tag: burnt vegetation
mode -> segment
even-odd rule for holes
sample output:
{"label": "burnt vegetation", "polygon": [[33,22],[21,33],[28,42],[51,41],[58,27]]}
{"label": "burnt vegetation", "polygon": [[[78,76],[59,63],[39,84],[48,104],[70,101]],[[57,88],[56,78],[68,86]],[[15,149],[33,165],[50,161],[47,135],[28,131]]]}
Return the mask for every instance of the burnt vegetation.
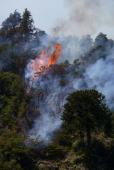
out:
{"label": "burnt vegetation", "polygon": [[[33,48],[40,46],[40,42],[41,38],[47,36],[45,32],[36,28],[33,21],[30,11],[26,9],[22,15],[18,11],[14,11],[2,24],[0,31],[0,170],[76,170],[114,170],[114,115],[112,110],[110,110],[106,104],[105,98],[102,94],[95,90],[84,90],[76,91],[69,95],[67,99],[67,103],[65,104],[63,113],[61,118],[63,122],[61,129],[55,133],[53,140],[48,146],[40,146],[31,147],[26,145],[27,136],[26,135],[28,130],[32,125],[33,120],[36,118],[36,109],[38,112],[38,107],[34,107],[35,103],[34,97],[37,97],[37,101],[41,98],[45,97],[44,92],[41,88],[37,92],[29,93],[27,91],[24,79],[24,70],[28,61],[36,55]],[[104,59],[111,49],[114,48],[114,41],[107,38],[107,36],[101,33],[96,37],[95,42],[91,46],[91,50],[82,56],[80,58],[80,62],[77,58],[72,65],[68,61],[51,67],[49,71],[53,75],[59,77],[59,85],[64,88],[70,81],[65,76],[71,71],[73,76],[79,78],[83,76],[82,74],[89,63],[95,63],[97,57]],[[91,42],[91,39],[87,41]]]}

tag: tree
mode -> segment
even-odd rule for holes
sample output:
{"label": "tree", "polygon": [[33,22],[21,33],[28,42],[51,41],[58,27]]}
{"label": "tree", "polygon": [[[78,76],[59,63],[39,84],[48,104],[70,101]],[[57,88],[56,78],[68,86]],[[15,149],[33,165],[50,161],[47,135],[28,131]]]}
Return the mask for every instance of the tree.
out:
{"label": "tree", "polygon": [[13,14],[12,12],[9,17],[2,23],[2,29],[8,30],[18,27],[20,25],[21,17],[20,13],[15,10]]}
{"label": "tree", "polygon": [[9,17],[2,23],[2,26],[0,30],[0,35],[3,40],[16,41],[19,37],[20,36],[19,29],[21,21],[21,14],[15,10],[13,14],[12,12]]}
{"label": "tree", "polygon": [[95,44],[96,48],[98,46],[104,46],[108,40],[107,35],[106,35],[102,33],[100,33],[95,39]]}
{"label": "tree", "polygon": [[29,9],[25,9],[24,13],[23,14],[20,27],[22,35],[24,36],[22,37],[26,39],[29,35],[33,33],[34,28],[33,23],[33,19],[32,19],[30,11],[27,10]]}
{"label": "tree", "polygon": [[29,170],[34,169],[33,165],[33,161],[31,156],[31,152],[30,149],[25,146],[25,141],[24,143],[25,138],[21,135],[17,134],[18,133],[14,130],[11,130],[5,129],[1,131],[0,140],[0,170]]}
{"label": "tree", "polygon": [[7,73],[8,72],[4,73],[0,73],[0,125],[2,128],[6,127],[10,128],[14,128],[16,126],[18,129],[17,123],[18,125],[18,119],[21,122],[25,117],[26,119],[27,105],[27,97],[26,97],[23,84],[21,83],[22,81],[20,77],[12,73]]}
{"label": "tree", "polygon": [[65,106],[64,105],[64,110],[62,118],[63,120],[63,127],[69,132],[74,134],[77,132],[78,132],[82,135],[80,136],[85,136],[86,140],[86,143],[88,147],[91,145],[91,136],[92,132],[95,132],[99,130],[104,130],[104,129],[108,119],[108,122],[111,114],[110,111],[107,107],[104,101],[104,99],[105,99],[103,95],[95,90],[86,90],[82,91],[78,91],[73,93],[67,98],[67,102]]}

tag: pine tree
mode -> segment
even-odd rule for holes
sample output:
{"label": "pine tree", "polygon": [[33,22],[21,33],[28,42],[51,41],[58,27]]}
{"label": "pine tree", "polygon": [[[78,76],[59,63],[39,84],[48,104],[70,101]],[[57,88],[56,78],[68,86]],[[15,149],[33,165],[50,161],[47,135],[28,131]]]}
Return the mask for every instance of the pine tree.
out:
{"label": "pine tree", "polygon": [[32,35],[34,30],[33,21],[30,11],[27,10],[29,9],[25,9],[24,13],[23,14],[20,27],[22,35],[25,40],[31,35]]}
{"label": "pine tree", "polygon": [[15,12],[10,14],[10,15],[2,24],[2,26],[0,30],[0,38],[4,40],[15,41],[13,40],[18,39],[19,35],[19,29],[21,21],[21,17],[20,13],[15,10]]}
{"label": "pine tree", "polygon": [[4,29],[8,31],[8,30],[13,29],[19,26],[20,25],[21,17],[20,13],[15,10],[13,14],[12,12],[9,17],[2,23],[2,29]]}

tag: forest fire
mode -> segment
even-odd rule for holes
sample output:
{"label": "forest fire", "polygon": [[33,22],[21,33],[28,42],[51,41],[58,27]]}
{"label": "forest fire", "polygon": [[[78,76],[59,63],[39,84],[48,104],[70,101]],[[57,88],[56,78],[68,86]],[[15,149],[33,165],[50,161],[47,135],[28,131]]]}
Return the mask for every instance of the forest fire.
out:
{"label": "forest fire", "polygon": [[30,60],[32,61],[28,64],[27,69],[30,74],[29,74],[32,79],[33,80],[37,78],[43,73],[52,65],[56,64],[57,62],[57,61],[61,55],[62,51],[62,45],[60,43],[56,43],[54,46],[54,48],[53,52],[49,49],[48,48],[41,51],[40,55],[33,60]]}
{"label": "forest fire", "polygon": [[55,50],[49,59],[48,64],[48,66],[56,64],[57,61],[60,56],[62,51],[62,47],[61,44],[57,43],[56,42],[55,47],[54,45]]}

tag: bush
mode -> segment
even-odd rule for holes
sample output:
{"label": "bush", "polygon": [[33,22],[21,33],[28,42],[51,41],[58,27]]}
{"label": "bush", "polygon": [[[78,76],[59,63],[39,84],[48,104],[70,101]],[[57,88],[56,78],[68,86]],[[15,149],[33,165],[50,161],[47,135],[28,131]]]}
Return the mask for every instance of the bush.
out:
{"label": "bush", "polygon": [[0,170],[31,170],[29,169],[33,167],[33,162],[31,156],[30,151],[24,144],[24,137],[21,137],[23,136],[17,134],[13,129],[13,131],[5,129],[1,131],[0,142]]}
{"label": "bush", "polygon": [[80,140],[76,140],[73,144],[72,147],[75,152],[79,152],[83,150],[85,147],[85,143],[84,142]]}
{"label": "bush", "polygon": [[46,158],[47,159],[52,160],[63,159],[64,158],[66,153],[64,149],[58,145],[54,144],[56,145],[53,144],[49,146],[48,146],[46,150],[45,148],[44,154]]}

